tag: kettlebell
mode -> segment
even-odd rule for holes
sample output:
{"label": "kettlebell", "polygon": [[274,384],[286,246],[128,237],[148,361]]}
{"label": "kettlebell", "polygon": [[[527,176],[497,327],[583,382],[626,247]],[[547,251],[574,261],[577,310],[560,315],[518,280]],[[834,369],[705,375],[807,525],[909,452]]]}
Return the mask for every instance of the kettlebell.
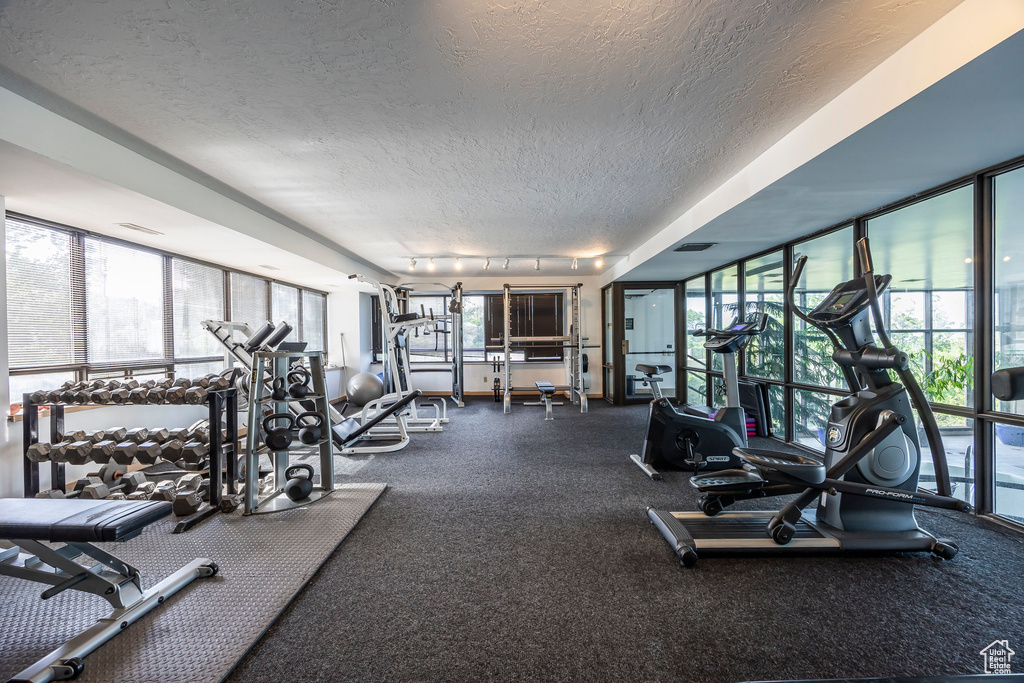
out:
{"label": "kettlebell", "polygon": [[[323,428],[325,420],[324,415],[314,411],[307,411],[296,416],[295,421],[296,426],[299,430],[298,435],[300,441],[305,444],[314,444],[322,438]],[[312,424],[305,424],[302,422],[304,418],[315,420]]]}
{"label": "kettlebell", "polygon": [[[295,420],[289,413],[276,413],[266,416],[261,423],[265,432],[264,442],[270,451],[279,451],[286,450],[290,445],[292,441],[292,431],[295,427]],[[270,423],[276,420],[287,420],[287,426],[279,427],[271,427]]]}
{"label": "kettlebell", "polygon": [[286,378],[279,376],[274,378],[272,386],[272,400],[277,401],[283,401],[287,399],[288,395],[286,388]]}
{"label": "kettlebell", "polygon": [[285,472],[286,483],[283,490],[286,496],[293,501],[300,501],[308,498],[313,490],[313,482],[314,470],[312,466],[308,464],[296,464],[287,468]]}
{"label": "kettlebell", "polygon": [[[298,399],[306,397],[309,391],[308,384],[311,378],[310,372],[303,367],[296,367],[287,373],[287,379],[289,386],[288,390],[291,396]],[[298,376],[298,379],[293,379]]]}

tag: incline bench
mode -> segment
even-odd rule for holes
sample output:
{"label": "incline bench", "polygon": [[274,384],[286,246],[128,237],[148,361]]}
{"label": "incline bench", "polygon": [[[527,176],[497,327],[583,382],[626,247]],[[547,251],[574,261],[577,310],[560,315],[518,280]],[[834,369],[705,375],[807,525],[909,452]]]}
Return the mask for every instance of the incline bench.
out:
{"label": "incline bench", "polygon": [[[143,592],[139,570],[91,544],[97,542],[125,541],[140,534],[143,528],[171,513],[172,505],[165,501],[121,501],[64,499],[0,498],[0,574],[51,585],[40,596],[45,600],[69,589],[100,595],[111,604],[113,612],[10,680],[38,683],[74,678],[83,671],[85,657],[198,577],[209,577],[217,573],[217,565],[207,558],[197,558],[148,590]],[[94,562],[89,566],[74,561],[84,556]],[[65,544],[53,547],[42,542]]]}
{"label": "incline bench", "polygon": [[[404,448],[410,441],[403,412],[406,407],[422,394],[422,390],[414,390],[401,399],[381,410],[362,423],[354,417],[349,417],[333,426],[334,442],[338,449],[337,453],[341,455],[392,452]],[[369,431],[392,415],[396,416],[399,434],[382,437],[395,442],[380,446],[356,445],[362,440],[371,441],[379,439]]]}
{"label": "incline bench", "polygon": [[557,390],[556,386],[549,382],[545,381],[536,381],[535,384],[540,395],[540,400],[535,402],[523,402],[524,406],[545,405],[545,420],[553,420],[553,414],[552,405],[563,405],[563,402],[553,403],[552,398],[555,394]]}

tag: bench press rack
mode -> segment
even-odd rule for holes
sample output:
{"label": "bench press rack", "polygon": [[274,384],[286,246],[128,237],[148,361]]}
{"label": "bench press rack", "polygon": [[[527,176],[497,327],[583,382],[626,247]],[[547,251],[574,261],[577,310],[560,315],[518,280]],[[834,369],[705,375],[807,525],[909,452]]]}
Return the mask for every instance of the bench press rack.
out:
{"label": "bench press rack", "polygon": [[[561,344],[563,348],[568,350],[568,385],[554,385],[554,391],[563,393],[575,405],[579,405],[581,413],[588,413],[588,405],[584,374],[584,358],[585,338],[582,332],[582,310],[581,293],[582,283],[564,285],[512,284],[505,283],[503,287],[504,321],[503,347],[504,353],[504,413],[509,414],[511,410],[513,392],[540,391],[543,401],[550,404],[550,395],[545,400],[539,381],[536,387],[512,386],[512,349],[514,345],[536,342],[544,342],[553,345]],[[567,335],[549,336],[511,336],[512,290],[521,290],[538,293],[564,292],[570,295],[570,323]],[[552,419],[548,408],[548,419]]]}
{"label": "bench press rack", "polygon": [[[238,425],[237,390],[233,387],[208,392],[205,400],[209,411],[210,436],[209,447],[210,475],[210,498],[208,507],[180,521],[174,530],[174,534],[186,531],[219,511],[226,481],[228,495],[237,494],[238,470]],[[65,426],[65,405],[61,403],[32,404],[30,392],[23,396],[23,460],[24,498],[33,498],[40,490],[40,463],[32,461],[27,456],[30,445],[40,442],[39,407],[49,406],[49,443],[60,443]],[[66,490],[66,463],[50,461],[50,488]],[[101,404],[110,408],[135,404]],[[220,428],[221,424],[225,425],[225,435]],[[184,405],[167,403],[158,405]]]}

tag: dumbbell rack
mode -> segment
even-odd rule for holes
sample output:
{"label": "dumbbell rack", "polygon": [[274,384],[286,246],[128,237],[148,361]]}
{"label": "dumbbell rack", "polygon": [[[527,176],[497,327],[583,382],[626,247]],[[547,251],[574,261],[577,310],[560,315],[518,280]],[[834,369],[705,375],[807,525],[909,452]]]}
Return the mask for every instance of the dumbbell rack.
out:
{"label": "dumbbell rack", "polygon": [[[209,408],[210,440],[210,503],[209,508],[183,520],[176,526],[175,533],[188,530],[220,509],[223,485],[226,478],[229,495],[237,494],[238,464],[237,389],[232,388],[213,390],[206,395],[206,402]],[[29,446],[39,442],[39,407],[50,407],[49,432],[50,443],[59,443],[64,432],[65,404],[59,403],[33,404],[30,393],[23,394],[23,465],[25,498],[34,497],[40,490],[40,463],[32,461],[27,456]],[[64,490],[66,486],[65,463],[50,461],[51,488]],[[219,425],[223,422],[226,427],[226,435],[222,435]],[[135,404],[110,404],[103,407],[129,406]]]}
{"label": "dumbbell rack", "polygon": [[[276,512],[306,506],[327,496],[334,490],[333,454],[332,433],[323,360],[321,352],[272,352],[258,351],[253,354],[252,371],[249,380],[249,401],[245,456],[244,515]],[[301,444],[302,447],[318,446],[320,461],[320,485],[315,487],[309,497],[301,501],[293,501],[284,495],[285,473],[289,466],[289,450],[269,451],[261,439],[262,410],[265,405],[272,404],[274,413],[289,413],[290,403],[312,401],[317,412],[324,416],[323,437],[315,444]],[[309,394],[301,399],[289,397],[282,401],[275,401],[266,390],[278,376],[287,379],[291,363],[302,358],[308,359],[311,376]],[[259,458],[263,453],[269,453],[274,466],[275,490],[261,499],[259,495]]]}

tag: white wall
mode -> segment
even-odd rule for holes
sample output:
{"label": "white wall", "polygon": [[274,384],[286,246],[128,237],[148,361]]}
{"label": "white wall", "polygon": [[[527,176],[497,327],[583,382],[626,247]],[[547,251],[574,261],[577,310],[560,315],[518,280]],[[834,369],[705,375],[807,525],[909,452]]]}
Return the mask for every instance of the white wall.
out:
{"label": "white wall", "polygon": [[[582,283],[581,296],[584,335],[589,337],[587,343],[597,346],[586,350],[590,363],[588,375],[588,395],[601,395],[602,389],[600,368],[601,362],[601,292],[598,276],[568,278],[539,275],[535,277],[490,277],[462,278],[465,294],[501,293],[503,284],[567,284]],[[566,384],[565,363],[545,363],[513,364],[513,384],[517,386],[529,386],[539,380],[546,380],[558,384]],[[437,372],[417,372],[412,375],[413,386],[427,392],[449,392],[451,388],[451,376],[446,365],[412,364],[414,369],[438,368]],[[464,369],[466,394],[481,393],[491,393],[494,375],[490,362],[467,362]],[[435,293],[429,286],[416,286],[416,294]],[[375,372],[380,372],[380,363],[369,368]],[[442,294],[448,292],[437,287],[436,293]]]}

